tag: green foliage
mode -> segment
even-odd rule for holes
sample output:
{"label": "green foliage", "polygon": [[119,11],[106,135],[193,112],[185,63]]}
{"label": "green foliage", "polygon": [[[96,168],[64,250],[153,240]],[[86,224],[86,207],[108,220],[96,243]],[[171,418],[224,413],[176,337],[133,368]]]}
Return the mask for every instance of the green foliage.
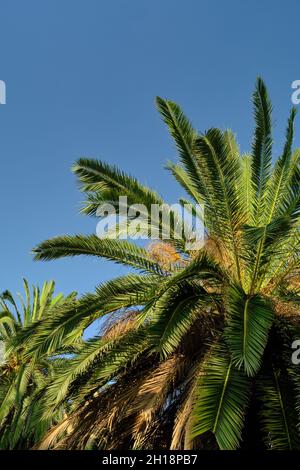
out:
{"label": "green foliage", "polygon": [[[24,286],[26,296],[21,312],[9,291],[4,292],[0,304],[0,338],[5,344],[6,362],[1,367],[0,400],[0,444],[2,448],[131,449],[237,449],[253,445],[250,434],[245,431],[245,423],[252,422],[258,439],[268,449],[299,449],[300,387],[299,368],[291,363],[291,342],[299,336],[300,200],[300,150],[292,148],[296,112],[292,109],[288,120],[284,149],[276,162],[272,158],[272,107],[264,82],[258,78],[253,96],[255,128],[251,151],[241,156],[235,136],[231,131],[212,128],[198,133],[176,103],[157,97],[157,107],[175,143],[180,162],[167,162],[167,168],[185,191],[188,199],[180,198],[179,204],[190,203],[192,214],[205,222],[205,238],[203,246],[196,250],[188,250],[189,233],[177,239],[174,229],[179,216],[157,193],[115,167],[103,162],[85,158],[77,161],[72,168],[86,197],[82,210],[84,214],[95,216],[100,204],[111,204],[118,217],[133,204],[142,204],[141,213],[149,224],[141,230],[148,236],[153,226],[150,216],[152,204],[164,205],[172,226],[168,239],[143,248],[133,242],[120,239],[136,216],[125,222],[118,218],[116,239],[100,239],[95,235],[60,236],[40,243],[34,250],[35,260],[48,260],[77,255],[97,256],[137,270],[137,274],[129,273],[106,282],[77,300],[74,296],[53,298],[54,283],[46,283],[41,292],[35,287],[32,298],[27,281]],[[96,320],[100,320],[98,335],[88,340],[83,339],[85,330]],[[161,216],[158,221],[161,239],[166,231],[166,223]],[[204,218],[195,207],[202,202],[205,208]],[[126,196],[127,200],[120,205],[119,196]]]}
{"label": "green foliage", "polygon": [[222,346],[217,345],[213,349],[208,358],[204,363],[202,374],[197,385],[193,421],[192,435],[195,437],[211,431],[214,435],[218,445],[221,450],[232,450],[238,447],[241,436],[246,408],[248,404],[250,395],[250,381],[243,373],[234,368],[230,355]]}
{"label": "green foliage", "polygon": [[[0,320],[0,338],[4,343],[5,351],[4,362],[0,366],[0,448],[14,449],[33,445],[36,439],[40,439],[48,428],[43,429],[41,433],[37,432],[39,428],[33,429],[31,419],[34,412],[34,397],[45,385],[51,379],[53,367],[48,358],[43,356],[36,358],[32,355],[26,355],[25,351],[29,344],[31,338],[27,337],[27,343],[23,339],[23,332],[30,328],[34,329],[37,323],[48,317],[54,316],[55,309],[66,305],[70,299],[75,299],[75,294],[71,294],[70,298],[65,298],[61,295],[54,297],[55,282],[45,282],[41,291],[34,286],[32,302],[27,280],[24,279],[24,286],[26,301],[21,297],[22,312],[18,308],[17,303],[10,292],[6,291],[1,295],[0,303],[3,310]],[[52,418],[48,423],[48,427],[54,423]],[[8,303],[13,307],[13,311],[9,310]]]}
{"label": "green foliage", "polygon": [[247,375],[252,376],[256,374],[261,366],[262,358],[268,339],[268,334],[272,324],[274,317],[272,306],[266,299],[258,295],[252,296],[248,296],[241,290],[235,287],[231,287],[227,293],[228,301],[228,315],[227,324],[225,328],[225,337],[227,340],[229,348],[232,354],[232,361],[235,367],[239,369],[243,369]]}

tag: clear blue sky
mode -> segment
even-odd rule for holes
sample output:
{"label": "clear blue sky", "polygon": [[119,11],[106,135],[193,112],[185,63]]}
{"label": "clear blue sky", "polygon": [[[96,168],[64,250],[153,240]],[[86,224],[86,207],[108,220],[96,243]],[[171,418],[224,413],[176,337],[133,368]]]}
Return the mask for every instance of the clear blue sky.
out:
{"label": "clear blue sky", "polygon": [[[291,105],[291,82],[300,78],[299,43],[300,11],[299,1],[180,0],[0,0],[1,25],[0,30],[0,78],[7,84],[7,105],[0,106],[1,210],[0,255],[1,265],[0,290],[9,289],[13,292],[22,290],[22,276],[27,277],[31,283],[40,284],[45,280],[56,279],[57,290],[67,293],[75,289],[82,293],[92,290],[100,282],[120,273],[125,269],[104,261],[82,257],[49,262],[33,262],[30,250],[40,241],[59,234],[94,233],[97,220],[78,215],[82,196],[69,169],[74,160],[81,156],[97,157],[118,165],[162,193],[169,202],[175,202],[181,192],[163,167],[165,160],[175,158],[175,150],[154,106],[155,95],[162,95],[180,103],[197,128],[202,131],[211,126],[230,127],[236,132],[243,150],[249,149],[252,127],[250,100],[256,75],[261,75],[268,84],[275,108],[275,153],[280,152],[288,110]],[[300,122],[298,118],[297,145],[299,141]]]}

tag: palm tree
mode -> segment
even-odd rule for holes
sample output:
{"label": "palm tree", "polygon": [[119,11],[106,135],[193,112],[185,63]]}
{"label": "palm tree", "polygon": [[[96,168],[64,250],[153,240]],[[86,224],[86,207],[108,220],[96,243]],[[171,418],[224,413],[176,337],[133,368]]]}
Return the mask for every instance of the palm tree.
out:
{"label": "palm tree", "polygon": [[[205,244],[200,250],[188,250],[186,235],[177,240],[172,230],[168,240],[159,242],[159,250],[143,248],[131,241],[119,239],[100,239],[95,235],[64,236],[45,241],[34,249],[36,260],[49,260],[67,256],[88,255],[109,259],[138,270],[98,286],[94,293],[83,296],[75,307],[60,310],[54,317],[47,317],[36,329],[26,355],[53,354],[63,341],[71,345],[91,323],[101,317],[103,324],[101,334],[86,341],[84,346],[56,376],[43,395],[41,420],[45,420],[62,405],[70,404],[69,416],[52,430],[40,444],[38,448],[167,449],[235,449],[239,447],[263,446],[270,449],[299,449],[299,370],[291,361],[291,343],[299,333],[299,270],[300,252],[299,221],[300,197],[299,150],[292,151],[295,109],[290,110],[283,153],[273,163],[272,146],[271,104],[263,81],[258,78],[253,96],[255,127],[251,152],[241,155],[233,133],[213,128],[204,133],[197,133],[176,103],[157,97],[157,106],[175,142],[179,155],[179,163],[168,163],[167,167],[186,192],[189,202],[205,205]],[[81,159],[72,167],[87,197],[82,213],[95,216],[100,203],[111,203],[120,215],[119,196],[127,196],[127,204],[143,204],[147,218],[152,204],[162,204],[163,200],[158,194],[116,168],[100,161]],[[170,208],[169,213],[174,226],[177,214]],[[121,219],[118,228],[121,235],[126,227]],[[162,218],[160,224],[161,234],[165,228]],[[147,233],[152,229],[150,218]]]}
{"label": "palm tree", "polygon": [[34,327],[44,318],[53,314],[56,308],[68,305],[75,298],[73,294],[66,298],[61,294],[54,297],[55,282],[44,282],[41,292],[38,287],[34,287],[32,296],[26,279],[24,279],[25,301],[20,295],[21,310],[18,306],[12,295],[9,291],[3,292],[0,297],[0,340],[4,349],[4,356],[0,368],[0,449],[28,448],[32,446],[36,440],[40,440],[49,427],[58,421],[60,417],[60,410],[48,422],[36,423],[33,427],[31,420],[39,410],[38,398],[53,374],[59,369],[60,361],[54,358],[50,361],[45,356],[41,356],[38,361],[30,357],[24,358],[24,343],[16,338],[29,328]]}

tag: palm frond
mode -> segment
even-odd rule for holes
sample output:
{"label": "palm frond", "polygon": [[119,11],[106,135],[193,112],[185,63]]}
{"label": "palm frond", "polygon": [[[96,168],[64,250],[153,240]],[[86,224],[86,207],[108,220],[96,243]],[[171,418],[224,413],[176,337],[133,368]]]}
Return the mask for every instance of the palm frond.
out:
{"label": "palm frond", "polygon": [[261,365],[263,353],[268,340],[268,336],[274,317],[272,306],[265,298],[258,296],[249,297],[244,291],[233,285],[228,292],[228,304],[227,323],[224,334],[231,354],[233,365],[239,369],[242,369],[247,375],[252,376],[257,373]]}
{"label": "palm frond", "polygon": [[211,212],[211,217],[218,220],[222,227],[217,233],[222,240],[231,247],[233,257],[236,269],[237,278],[241,280],[241,270],[237,240],[237,233],[241,226],[245,222],[245,218],[237,191],[237,182],[240,177],[241,171],[241,167],[240,160],[233,155],[228,147],[228,136],[227,140],[219,129],[209,129],[205,134],[198,137],[195,141],[194,147],[198,158],[205,166],[208,180],[207,182],[213,197],[214,205],[210,208]]}
{"label": "palm frond", "polygon": [[293,388],[293,384],[289,380],[286,373],[282,371],[273,363],[263,374],[258,381],[259,393],[259,397],[261,401],[261,417],[265,443],[268,448],[274,450],[293,450],[300,449],[300,441],[298,429],[299,423],[299,419],[295,411],[295,405],[293,401],[291,392]]}
{"label": "palm frond", "polygon": [[213,433],[220,449],[223,450],[232,450],[238,448],[240,443],[247,405],[249,401],[250,393],[250,381],[242,372],[235,369],[229,355],[224,348],[217,346],[207,360],[198,382],[194,407],[192,431],[192,437],[200,436],[208,432]]}
{"label": "palm frond", "polygon": [[158,274],[162,274],[161,267],[151,260],[146,250],[130,242],[123,240],[101,239],[94,235],[85,236],[83,235],[76,235],[72,236],[67,236],[57,237],[43,242],[34,249],[35,256],[35,260],[46,260],[57,259],[61,257],[84,255],[96,256],[112,260],[118,263],[133,267],[143,271],[152,272]]}
{"label": "palm frond", "polygon": [[252,147],[252,180],[256,198],[255,203],[255,212],[256,220],[259,221],[264,212],[264,204],[265,192],[271,169],[272,157],[272,124],[271,120],[272,106],[268,96],[266,87],[262,79],[258,77],[253,97],[255,125],[254,136]]}
{"label": "palm frond", "polygon": [[266,223],[270,223],[273,217],[276,218],[276,215],[282,215],[282,205],[289,191],[289,187],[291,167],[292,147],[294,132],[294,122],[296,114],[296,109],[292,108],[289,118],[286,133],[286,140],[282,156],[277,161],[275,165],[266,190],[266,204],[267,212],[265,216]]}
{"label": "palm frond", "polygon": [[95,320],[115,311],[140,304],[146,301],[156,288],[160,278],[152,275],[146,276],[132,275],[122,276],[111,281],[104,283],[97,288],[95,294],[86,294],[78,301],[74,300],[66,305],[58,306],[53,317],[45,318],[42,322],[34,324],[22,332],[23,341],[30,339],[28,346],[24,353],[25,357],[29,357],[33,354],[37,357],[41,357],[46,354],[48,355],[52,354],[63,345],[70,345],[77,341],[81,337],[84,330],[88,326]]}

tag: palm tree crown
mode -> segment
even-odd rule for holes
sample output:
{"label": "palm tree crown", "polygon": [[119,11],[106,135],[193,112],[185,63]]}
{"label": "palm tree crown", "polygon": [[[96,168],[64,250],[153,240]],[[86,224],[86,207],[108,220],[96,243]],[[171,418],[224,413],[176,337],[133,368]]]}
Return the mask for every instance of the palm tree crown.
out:
{"label": "palm tree crown", "polygon": [[[76,304],[58,310],[35,326],[33,335],[25,345],[24,357],[52,356],[63,344],[72,346],[93,321],[102,317],[104,325],[100,335],[85,341],[84,345],[57,373],[42,395],[40,421],[46,420],[57,410],[69,404],[67,417],[47,433],[39,448],[68,448],[197,449],[206,448],[233,449],[259,442],[271,449],[299,449],[299,375],[291,360],[291,345],[299,330],[299,220],[300,198],[299,150],[292,151],[295,111],[291,110],[287,126],[285,143],[280,158],[272,162],[272,144],[271,105],[264,82],[258,78],[253,96],[255,127],[250,154],[241,155],[233,133],[213,128],[199,134],[174,102],[157,97],[157,106],[175,142],[179,156],[179,163],[168,163],[167,168],[186,191],[188,200],[194,204],[204,204],[206,237],[202,249],[188,250],[186,237],[177,240],[172,231],[169,238],[147,249],[127,240],[100,239],[95,235],[64,236],[45,241],[35,248],[35,260],[49,260],[67,256],[88,255],[106,258],[131,267],[137,271],[99,285],[93,294],[84,295]],[[94,217],[100,204],[109,203],[120,213],[119,196],[127,196],[127,204],[143,204],[150,215],[152,204],[162,204],[163,200],[156,192],[142,185],[134,178],[103,162],[82,158],[72,167],[86,196],[83,212]],[[171,220],[175,223],[177,214],[170,208]],[[119,235],[124,231],[124,222],[119,221]],[[164,223],[161,219],[159,228],[164,231]],[[146,229],[150,234],[151,218]]]}

